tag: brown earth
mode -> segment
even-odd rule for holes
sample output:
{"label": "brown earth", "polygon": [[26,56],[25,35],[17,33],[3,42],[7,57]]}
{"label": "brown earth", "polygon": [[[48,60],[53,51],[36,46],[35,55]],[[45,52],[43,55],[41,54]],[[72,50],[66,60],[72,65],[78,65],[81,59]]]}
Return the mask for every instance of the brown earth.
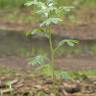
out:
{"label": "brown earth", "polygon": [[[56,60],[56,64],[57,68],[58,68],[70,71],[86,70],[89,70],[87,69],[91,70],[95,70],[96,68],[96,56],[93,57],[92,55],[92,57],[88,56],[83,56],[81,57],[65,57],[59,58]],[[4,58],[6,57],[2,58],[0,58],[0,65],[3,65],[9,68],[13,68],[14,70],[14,68],[18,70],[19,69],[25,71],[23,70],[28,70],[32,68],[28,63],[28,59],[20,57],[12,56],[8,57]]]}
{"label": "brown earth", "polygon": [[[96,96],[96,78],[86,78],[86,79],[81,81],[77,80],[69,80],[59,79],[59,78],[54,81],[53,80],[52,78],[44,78],[43,76],[37,77],[36,76],[34,77],[25,76],[24,78],[24,76],[22,77],[18,76],[14,77],[6,76],[8,77],[4,76],[0,76],[0,90],[4,96],[12,96],[10,95],[15,96],[36,96],[42,92],[43,94],[40,96]],[[8,84],[5,82],[9,82],[8,81],[12,82],[10,83],[12,87],[12,90],[10,89]],[[53,86],[54,82],[55,84],[53,88]]]}

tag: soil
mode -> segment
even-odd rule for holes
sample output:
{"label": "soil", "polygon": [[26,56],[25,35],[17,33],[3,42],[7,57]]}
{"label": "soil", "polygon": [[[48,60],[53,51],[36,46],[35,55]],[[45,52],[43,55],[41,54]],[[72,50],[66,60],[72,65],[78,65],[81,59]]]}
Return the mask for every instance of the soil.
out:
{"label": "soil", "polygon": [[[76,56],[74,57],[72,56],[68,56],[66,57],[57,58],[56,61],[56,66],[57,68],[69,71],[73,71],[84,70],[93,70],[94,69],[95,71],[96,67],[96,56],[91,56],[93,57],[87,56],[78,56],[80,57]],[[5,58],[1,57],[3,58],[0,58],[0,65],[5,65],[7,67],[12,68],[17,70],[18,69],[25,71],[26,69],[26,71],[30,70],[31,67],[30,66],[28,63],[28,59],[22,57],[10,56]]]}
{"label": "soil", "polygon": [[[79,80],[69,80],[59,79],[59,78],[54,81],[50,78],[45,78],[41,76],[39,77],[30,77],[26,76],[21,78],[20,76],[14,77],[8,77],[0,76],[0,87],[1,91],[4,96],[11,96],[9,95],[14,96],[38,96],[39,93],[39,96],[96,96],[96,78],[86,78],[86,79],[81,81]],[[10,85],[7,85],[9,84],[6,82],[10,82],[10,84]],[[12,89],[9,88],[9,87],[11,85]],[[55,84],[54,86],[53,88],[53,84]]]}

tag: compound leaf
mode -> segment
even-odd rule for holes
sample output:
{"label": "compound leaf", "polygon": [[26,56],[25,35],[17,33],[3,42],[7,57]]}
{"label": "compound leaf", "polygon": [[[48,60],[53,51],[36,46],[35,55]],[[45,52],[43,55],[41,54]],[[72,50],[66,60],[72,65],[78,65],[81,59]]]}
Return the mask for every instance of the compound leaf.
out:
{"label": "compound leaf", "polygon": [[78,44],[78,40],[63,40],[59,42],[58,47],[60,47],[66,43],[70,46],[75,46],[73,45]]}
{"label": "compound leaf", "polygon": [[59,24],[57,23],[62,22],[62,19],[53,17],[51,17],[49,18],[42,23],[41,24],[40,26],[47,26],[51,24]]}
{"label": "compound leaf", "polygon": [[30,59],[29,62],[29,64],[34,65],[40,65],[44,64],[47,59],[47,57],[44,53],[44,55],[39,55]]}

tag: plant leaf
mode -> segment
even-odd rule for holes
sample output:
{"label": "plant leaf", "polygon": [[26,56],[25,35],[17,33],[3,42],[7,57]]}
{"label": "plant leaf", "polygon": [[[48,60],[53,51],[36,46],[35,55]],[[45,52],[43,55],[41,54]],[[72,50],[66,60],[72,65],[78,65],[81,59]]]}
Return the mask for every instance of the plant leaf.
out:
{"label": "plant leaf", "polygon": [[47,59],[47,58],[46,54],[42,55],[39,55],[35,57],[30,59],[29,62],[29,64],[34,65],[40,65],[44,64]]}
{"label": "plant leaf", "polygon": [[60,41],[58,45],[58,47],[60,47],[66,43],[70,46],[73,46],[78,43],[78,40],[65,40],[67,39]]}
{"label": "plant leaf", "polygon": [[51,24],[59,24],[57,23],[62,22],[62,19],[58,18],[53,17],[55,18],[53,18],[51,17],[49,18],[42,23],[41,24],[40,26],[42,27],[43,26],[47,26]]}
{"label": "plant leaf", "polygon": [[57,71],[56,74],[57,77],[62,78],[67,80],[71,78],[70,74],[68,72],[64,71]]}
{"label": "plant leaf", "polygon": [[39,70],[41,70],[41,74],[45,76],[52,76],[53,71],[52,68],[51,64],[45,64],[47,65],[43,65],[43,67]]}
{"label": "plant leaf", "polygon": [[38,91],[36,94],[36,96],[46,96],[46,94],[42,91]]}
{"label": "plant leaf", "polygon": [[37,7],[44,8],[46,7],[45,3],[37,1],[38,0],[33,0],[35,1],[29,1],[26,3],[24,4],[27,6],[36,5]]}
{"label": "plant leaf", "polygon": [[46,32],[44,28],[39,28],[35,29],[31,32],[26,32],[26,36],[31,36],[36,35],[43,36],[47,38],[49,38],[49,36],[48,32]]}
{"label": "plant leaf", "polygon": [[38,28],[34,29],[31,33],[31,35],[35,35],[39,33],[44,33],[46,31],[42,28]]}
{"label": "plant leaf", "polygon": [[43,33],[44,31],[45,30],[41,28],[37,28],[35,29],[31,32],[26,32],[26,36],[35,35],[39,33]]}
{"label": "plant leaf", "polygon": [[88,78],[88,76],[87,75],[80,72],[73,72],[73,75],[74,79],[83,80],[89,79]]}
{"label": "plant leaf", "polygon": [[56,7],[52,6],[47,6],[49,7],[39,9],[36,13],[37,13],[46,17],[48,17],[49,13],[56,10]]}

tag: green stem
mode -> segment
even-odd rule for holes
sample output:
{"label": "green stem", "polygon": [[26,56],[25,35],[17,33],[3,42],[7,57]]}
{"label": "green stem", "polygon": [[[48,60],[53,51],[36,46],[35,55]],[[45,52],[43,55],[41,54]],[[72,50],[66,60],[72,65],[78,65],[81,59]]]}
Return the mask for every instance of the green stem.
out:
{"label": "green stem", "polygon": [[51,65],[50,63],[52,70],[52,74],[53,86],[53,92],[55,95],[56,91],[56,87],[55,89],[56,80],[55,69],[55,54],[53,45],[52,40],[52,35],[50,26],[48,27],[49,35],[49,43],[51,54]]}
{"label": "green stem", "polygon": [[51,54],[51,64],[53,73],[52,77],[54,81],[56,79],[55,76],[55,71],[54,69],[55,65],[54,67],[55,63],[55,58],[53,57],[55,57],[53,45],[52,40],[52,35],[51,30],[49,25],[48,29],[49,33],[49,43]]}

